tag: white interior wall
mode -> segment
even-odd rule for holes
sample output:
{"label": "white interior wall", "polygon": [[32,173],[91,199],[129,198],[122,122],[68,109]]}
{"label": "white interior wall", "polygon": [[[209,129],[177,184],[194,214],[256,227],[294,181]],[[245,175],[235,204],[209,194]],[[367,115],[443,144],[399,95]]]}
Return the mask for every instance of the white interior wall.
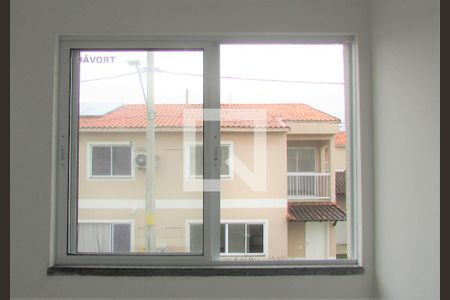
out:
{"label": "white interior wall", "polygon": [[[435,46],[417,45],[413,42],[415,38],[436,43],[436,36],[420,35],[422,28],[429,34],[434,28],[433,18],[439,18],[435,11],[428,11],[433,20],[422,19],[414,23],[420,5],[431,9],[434,1],[412,1],[413,11],[402,12],[402,6],[409,7],[406,2],[399,3],[391,13],[388,0],[374,6],[374,19],[381,18],[374,22],[375,56],[374,61],[378,66],[375,71],[375,117],[377,161],[377,251],[378,281],[374,280],[372,173],[372,113],[370,91],[369,0],[236,0],[215,2],[206,0],[127,1],[11,0],[11,237],[10,241],[11,291],[12,297],[59,298],[183,298],[202,299],[219,298],[226,299],[251,298],[264,299],[277,298],[370,298],[374,293],[374,283],[380,286],[381,294],[387,297],[401,295],[409,289],[411,284],[416,295],[437,295],[436,283],[438,256],[425,244],[438,245],[438,207],[435,190],[438,186],[436,160],[437,154],[438,112],[436,80],[438,75],[423,79],[411,68],[415,65],[424,72],[435,74],[437,58],[430,59],[421,50],[436,52]],[[357,33],[359,45],[363,131],[362,143],[364,176],[363,213],[365,274],[356,276],[311,276],[289,277],[147,278],[58,276],[46,277],[50,253],[52,126],[57,40],[59,35],[146,35],[170,33],[182,34],[209,33],[264,33],[268,32],[307,33]],[[401,172],[411,166],[409,158],[416,159],[423,150],[431,155],[419,162],[419,167],[427,171],[429,177],[417,177],[418,172]],[[412,148],[416,135],[409,131],[405,131],[406,136],[396,135],[398,128],[414,128],[424,142],[418,147]],[[418,179],[425,180],[427,188],[404,193],[409,181],[413,187],[422,186]],[[413,261],[425,270],[425,275],[413,275]],[[425,240],[422,244],[414,243],[411,227]],[[392,85],[405,77],[411,79],[399,82],[407,84],[409,90]],[[408,56],[401,56],[398,51],[412,48]],[[408,22],[406,26],[396,20],[397,16],[406,18]],[[421,224],[414,224],[414,220],[423,210]],[[392,149],[399,153],[395,160],[389,154]],[[404,259],[393,250],[408,252]],[[391,67],[397,60],[402,68],[396,69]],[[395,232],[395,239],[382,232]],[[400,182],[401,190],[396,188],[394,179]],[[416,123],[414,117],[420,117],[424,122]],[[408,62],[407,57],[414,59],[415,64]],[[394,215],[400,218],[401,222],[394,221]],[[411,27],[419,33],[410,33]]]}
{"label": "white interior wall", "polygon": [[375,0],[371,5],[372,21],[373,85],[375,166],[375,265],[377,290],[380,297],[388,299],[439,299],[439,260],[440,254],[439,179],[439,132],[440,65],[439,32],[439,0]]}
{"label": "white interior wall", "polygon": [[[333,0],[240,0],[224,1],[196,0],[141,0],[125,1],[17,0],[11,2],[11,153],[11,294],[16,297],[56,297],[126,298],[143,297],[148,298],[255,298],[259,299],[270,298],[366,298],[372,294],[373,257],[372,211],[366,208],[365,222],[366,252],[365,263],[367,270],[364,275],[333,277],[329,276],[242,278],[235,277],[201,278],[184,277],[180,278],[49,277],[45,275],[49,263],[50,241],[52,125],[56,44],[59,35],[146,35],[170,33],[182,34],[201,33],[265,33],[269,32],[314,33],[355,33],[360,35],[362,80],[362,93],[365,103],[363,115],[369,120],[366,130],[370,127],[371,114],[369,93],[368,10],[368,1],[354,0],[337,1]],[[369,153],[365,159],[366,166],[371,166],[370,158],[371,144],[369,133],[365,145]],[[370,174],[364,179],[369,187],[372,179]],[[369,208],[372,201],[369,191],[366,200]]]}

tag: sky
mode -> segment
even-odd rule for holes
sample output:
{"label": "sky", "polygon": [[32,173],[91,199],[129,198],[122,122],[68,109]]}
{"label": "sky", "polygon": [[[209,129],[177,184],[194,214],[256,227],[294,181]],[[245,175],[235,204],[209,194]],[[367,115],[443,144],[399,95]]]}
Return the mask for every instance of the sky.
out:
{"label": "sky", "polygon": [[[305,103],[339,118],[345,120],[344,94],[343,45],[222,45],[220,49],[221,87],[221,103]],[[147,53],[143,51],[83,51],[80,55],[80,103],[145,103],[136,67],[128,62],[139,60],[144,87],[146,86],[147,62]],[[156,51],[154,55],[154,83],[155,103],[203,103],[203,56],[201,51]]]}

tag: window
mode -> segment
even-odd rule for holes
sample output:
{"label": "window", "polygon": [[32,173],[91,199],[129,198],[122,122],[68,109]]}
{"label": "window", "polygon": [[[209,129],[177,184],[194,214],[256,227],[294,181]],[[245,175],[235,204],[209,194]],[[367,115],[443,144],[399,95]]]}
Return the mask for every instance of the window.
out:
{"label": "window", "polygon": [[315,148],[288,148],[288,172],[316,172],[316,157]]}
{"label": "window", "polygon": [[[232,223],[222,223],[220,229],[221,230],[220,237],[220,251],[221,255],[231,256],[252,255],[265,255],[264,242],[264,233],[265,223],[248,223],[236,221]],[[196,252],[200,250],[195,246],[199,244],[195,242],[201,235],[202,228],[202,224],[191,223],[189,226],[190,233],[189,237],[190,241],[190,247],[191,251]]]}
{"label": "window", "polygon": [[131,252],[131,243],[132,239],[131,234],[131,224],[121,223],[88,223],[83,222],[78,224],[78,250],[80,253],[111,252],[115,253],[124,252]]}
{"label": "window", "polygon": [[224,232],[221,236],[221,245],[224,245],[221,248],[221,253],[226,254],[232,255],[241,254],[264,254],[264,224],[231,223],[221,224],[221,232]]}
{"label": "window", "polygon": [[[57,175],[55,184],[57,188],[55,260],[58,265],[133,266],[271,266],[304,265],[309,253],[315,253],[315,266],[341,265],[354,266],[359,263],[357,180],[359,175],[356,116],[354,46],[352,36],[311,42],[284,36],[282,40],[253,37],[247,40],[203,37],[198,39],[103,41],[62,40],[60,44],[58,107]],[[335,172],[340,158],[346,158],[346,211],[336,206]],[[336,252],[335,223],[347,221],[347,240],[340,242],[340,253]],[[347,141],[336,150],[335,139],[338,134]],[[321,230],[304,225],[321,222]],[[343,252],[348,259],[336,260]],[[118,220],[131,220],[127,224]]]}
{"label": "window", "polygon": [[91,177],[127,177],[132,176],[132,161],[131,157],[132,153],[131,146],[129,145],[90,145],[91,157]]}
{"label": "window", "polygon": [[[291,180],[296,179],[295,183],[289,185],[288,194],[292,195],[296,194],[303,198],[319,198],[317,189],[320,181],[320,173],[316,173],[316,148],[296,147],[288,147],[287,152],[288,157],[287,164],[288,173]],[[321,186],[327,185],[327,183],[322,183]]]}
{"label": "window", "polygon": [[[203,175],[203,145],[189,145],[189,176],[194,177],[201,178]],[[232,173],[232,167],[231,165],[232,159],[230,155],[231,143],[227,144],[221,144],[220,149],[220,176],[224,178],[231,177]]]}

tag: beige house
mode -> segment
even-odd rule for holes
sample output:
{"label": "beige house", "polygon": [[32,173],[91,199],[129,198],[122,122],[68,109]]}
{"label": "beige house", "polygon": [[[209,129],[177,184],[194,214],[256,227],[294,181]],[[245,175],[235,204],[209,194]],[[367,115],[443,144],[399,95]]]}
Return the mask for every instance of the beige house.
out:
{"label": "beige house", "polygon": [[[345,220],[345,207],[336,206],[336,171],[345,171],[345,139],[339,138],[339,119],[304,104],[226,104],[221,106],[222,112],[221,133],[220,165],[221,169],[221,252],[224,258],[274,259],[297,258],[320,259],[337,258],[336,225]],[[202,108],[196,104],[156,104],[155,109],[155,143],[156,163],[154,183],[154,213],[149,220],[145,213],[146,183],[146,105],[123,105],[103,114],[82,114],[80,118],[79,138],[78,247],[79,252],[145,252],[145,223],[150,222],[156,226],[156,253],[196,253],[202,250],[202,231],[203,201],[201,192],[203,168],[202,129],[197,128],[192,140],[186,140],[185,111]],[[255,138],[255,123],[240,120],[241,112],[265,112],[265,136],[263,144]],[[255,154],[265,153],[266,160],[255,160]],[[341,233],[339,243],[343,245]]]}

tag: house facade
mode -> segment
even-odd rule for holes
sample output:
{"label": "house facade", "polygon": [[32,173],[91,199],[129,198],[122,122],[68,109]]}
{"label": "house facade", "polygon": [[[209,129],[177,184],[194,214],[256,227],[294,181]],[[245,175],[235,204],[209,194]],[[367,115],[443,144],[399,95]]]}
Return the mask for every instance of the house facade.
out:
{"label": "house facade", "polygon": [[[337,206],[336,172],[345,170],[345,145],[339,137],[339,119],[304,104],[225,104],[220,107],[231,119],[221,121],[221,143],[219,159],[221,174],[221,253],[223,258],[280,259],[294,258],[321,259],[337,258],[337,224],[345,221],[345,207]],[[201,253],[203,208],[202,187],[203,164],[202,133],[201,127],[195,131],[194,140],[187,140],[183,115],[186,110],[202,108],[195,104],[155,104],[154,141],[155,161],[152,215],[146,214],[147,173],[146,156],[146,105],[124,105],[100,115],[81,115],[79,129],[78,252],[145,252],[145,225],[150,223],[154,226],[156,248],[151,250],[160,253]],[[263,146],[265,153],[264,172],[254,172],[263,161],[253,159],[262,149],[255,139],[255,125],[251,122],[239,121],[239,113],[252,110],[265,111],[265,140]],[[263,188],[255,189],[254,182],[264,182]],[[342,233],[338,240],[342,245]]]}

